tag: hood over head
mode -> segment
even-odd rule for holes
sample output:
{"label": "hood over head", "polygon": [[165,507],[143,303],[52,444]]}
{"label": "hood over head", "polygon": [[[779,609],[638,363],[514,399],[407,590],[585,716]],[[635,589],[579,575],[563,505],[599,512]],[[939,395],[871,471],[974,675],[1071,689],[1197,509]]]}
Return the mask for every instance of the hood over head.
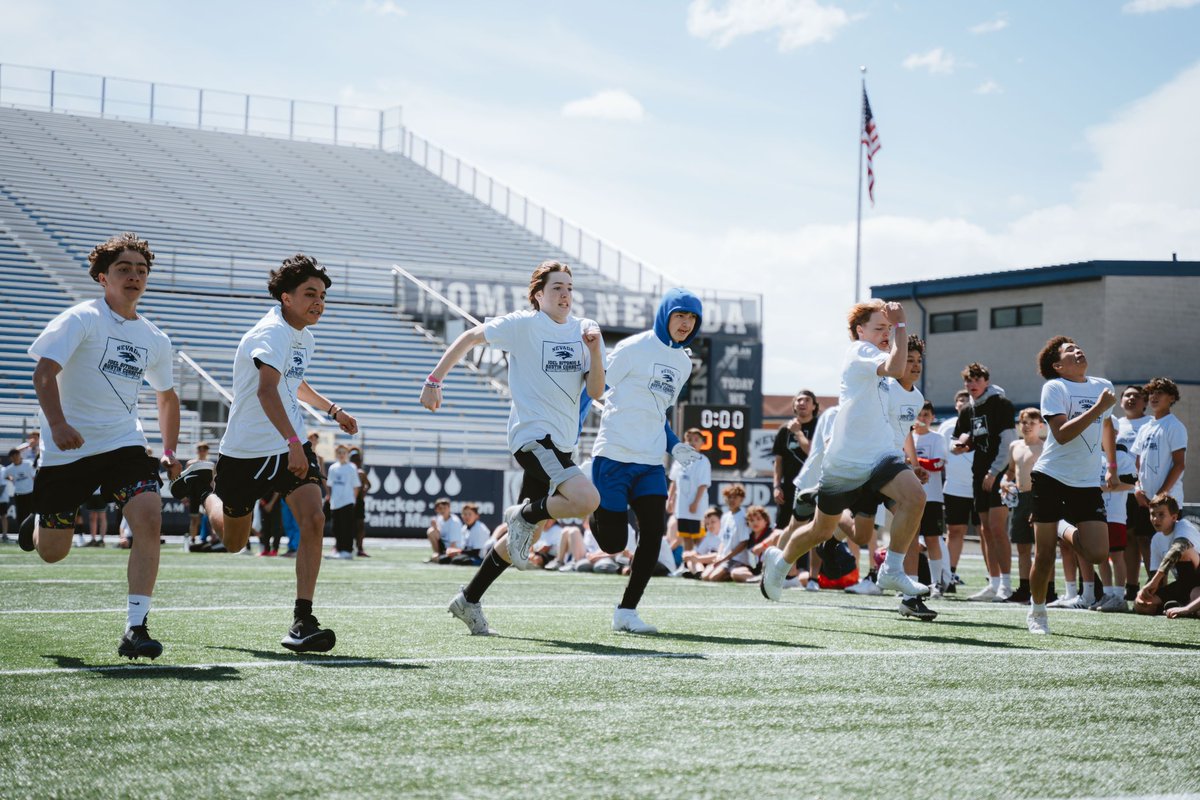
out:
{"label": "hood over head", "polygon": [[[659,340],[673,348],[683,348],[690,344],[696,337],[700,330],[702,319],[702,304],[699,298],[691,292],[682,288],[672,288],[665,293],[659,305],[654,324],[654,331]],[[669,331],[668,324],[671,314],[677,311],[689,312],[696,315],[697,321],[691,333],[683,343],[672,341]]]}

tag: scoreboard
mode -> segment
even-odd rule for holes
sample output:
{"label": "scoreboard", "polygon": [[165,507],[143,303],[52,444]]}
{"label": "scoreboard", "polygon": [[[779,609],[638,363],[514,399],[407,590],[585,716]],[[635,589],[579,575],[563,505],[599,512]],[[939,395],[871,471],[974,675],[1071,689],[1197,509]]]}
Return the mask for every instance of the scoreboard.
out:
{"label": "scoreboard", "polygon": [[699,449],[708,458],[715,469],[744,470],[747,466],[749,455],[750,418],[748,405],[733,405],[688,404],[683,409],[683,429],[698,428],[701,432],[702,440]]}

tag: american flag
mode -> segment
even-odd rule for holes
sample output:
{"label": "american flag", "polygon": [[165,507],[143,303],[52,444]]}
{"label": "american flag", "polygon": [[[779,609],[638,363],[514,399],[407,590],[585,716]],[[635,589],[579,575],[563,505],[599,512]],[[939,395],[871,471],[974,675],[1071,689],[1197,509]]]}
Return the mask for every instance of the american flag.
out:
{"label": "american flag", "polygon": [[879,138],[866,91],[864,86],[863,91],[863,117],[861,137],[861,143],[866,149],[868,191],[872,207],[874,205],[874,198],[873,193],[874,185],[873,158],[880,148]]}

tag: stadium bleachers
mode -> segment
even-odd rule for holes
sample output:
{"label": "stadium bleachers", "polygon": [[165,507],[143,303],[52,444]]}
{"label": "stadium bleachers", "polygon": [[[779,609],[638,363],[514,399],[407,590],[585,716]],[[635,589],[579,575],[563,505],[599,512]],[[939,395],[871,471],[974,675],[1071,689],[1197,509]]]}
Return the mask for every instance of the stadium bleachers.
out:
{"label": "stadium bleachers", "polygon": [[[240,336],[271,304],[264,287],[267,269],[300,250],[323,260],[335,282],[326,316],[315,330],[319,349],[310,371],[312,384],[356,412],[375,463],[504,466],[509,463],[505,439],[506,397],[486,375],[461,368],[452,375],[445,407],[433,416],[416,404],[416,391],[441,349],[415,321],[396,312],[397,281],[389,266],[397,262],[426,280],[476,280],[522,286],[534,264],[547,258],[570,260],[566,253],[397,153],[12,108],[0,108],[0,224],[24,233],[21,243],[0,250],[16,269],[30,270],[30,291],[45,301],[4,299],[31,308],[26,329],[6,328],[0,399],[32,401],[31,364],[16,357],[54,312],[97,291],[84,269],[91,246],[117,231],[134,230],[150,240],[159,258],[142,308],[190,358],[228,389],[234,350]],[[586,268],[577,268],[575,284],[583,291],[615,288],[613,280]],[[185,403],[196,401],[184,390]]]}

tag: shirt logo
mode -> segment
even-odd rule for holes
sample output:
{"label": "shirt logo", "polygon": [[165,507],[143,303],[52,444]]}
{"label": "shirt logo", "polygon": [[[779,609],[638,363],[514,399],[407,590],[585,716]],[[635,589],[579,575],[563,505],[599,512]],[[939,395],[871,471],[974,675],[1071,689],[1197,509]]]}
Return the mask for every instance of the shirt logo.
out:
{"label": "shirt logo", "polygon": [[[1069,414],[1069,419],[1074,419],[1086,413],[1095,405],[1096,399],[1091,397],[1072,395]],[[1090,452],[1094,452],[1100,440],[1099,431],[1092,431],[1093,427],[1098,428],[1102,423],[1101,418],[1097,418],[1091,426],[1077,437]]]}
{"label": "shirt logo", "polygon": [[148,348],[137,346],[130,342],[108,336],[104,353],[99,364],[99,369],[118,398],[130,413],[137,407],[137,397],[148,362]]}
{"label": "shirt logo", "polygon": [[661,410],[671,404],[675,399],[680,386],[680,370],[669,366],[655,363],[652,369],[651,377],[648,387],[658,402]]}
{"label": "shirt logo", "polygon": [[569,342],[553,342],[543,341],[543,370],[563,392],[573,399],[579,399],[579,375],[584,371],[583,346],[581,341]]}

